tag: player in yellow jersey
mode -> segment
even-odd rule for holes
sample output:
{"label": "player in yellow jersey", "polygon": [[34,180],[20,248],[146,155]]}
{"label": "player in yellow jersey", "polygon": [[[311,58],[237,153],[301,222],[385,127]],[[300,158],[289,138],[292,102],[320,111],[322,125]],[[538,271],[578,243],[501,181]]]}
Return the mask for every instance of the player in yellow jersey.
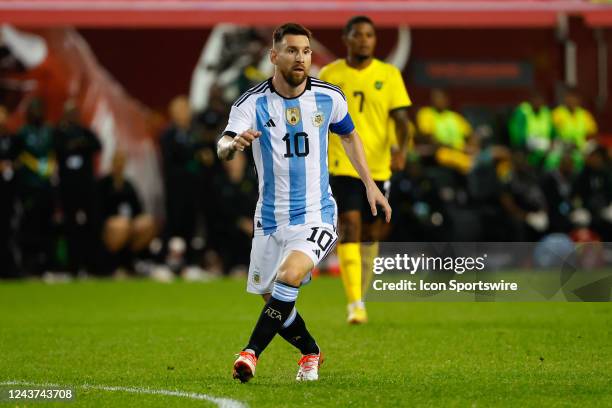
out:
{"label": "player in yellow jersey", "polygon": [[[343,39],[347,49],[347,57],[333,62],[323,68],[320,73],[320,79],[339,86],[346,95],[349,111],[363,142],[367,162],[373,178],[381,190],[388,194],[392,170],[403,170],[407,146],[409,121],[407,109],[411,104],[400,72],[396,67],[374,58],[376,39],[375,27],[371,19],[365,16],[357,16],[350,19],[344,28]],[[348,322],[353,324],[366,323],[367,316],[362,297],[362,278],[371,273],[371,265],[378,251],[382,220],[373,217],[370,212],[365,190],[347,156],[338,137],[331,137],[329,144],[329,159],[330,183],[338,204],[340,241],[338,248],[341,273],[348,301]],[[395,134],[387,132],[390,119],[395,123]],[[391,149],[396,140],[399,147],[392,153]]]}

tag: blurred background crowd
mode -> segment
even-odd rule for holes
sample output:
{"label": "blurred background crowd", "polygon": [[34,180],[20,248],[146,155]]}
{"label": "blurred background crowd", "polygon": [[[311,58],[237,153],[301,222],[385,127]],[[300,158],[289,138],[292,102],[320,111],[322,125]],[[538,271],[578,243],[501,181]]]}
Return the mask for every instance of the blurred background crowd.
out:
{"label": "blurred background crowd", "polygon": [[[266,60],[270,30],[221,25],[211,31],[191,77],[189,95],[174,96],[148,107],[130,96],[107,71],[101,68],[85,38],[95,42],[100,35],[68,29],[26,32],[4,24],[0,44],[0,277],[53,276],[125,275],[136,274],[168,279],[178,275],[199,280],[213,275],[245,273],[249,258],[253,213],[257,197],[257,181],[249,151],[226,163],[216,157],[216,141],[224,128],[232,101],[248,88],[270,76],[270,67]],[[612,145],[604,134],[612,132],[608,117],[592,97],[586,98],[565,74],[543,84],[536,75],[512,94],[504,84],[499,89],[502,104],[469,104],[469,88],[419,77],[435,68],[421,70],[422,61],[413,62],[396,50],[387,57],[409,73],[403,76],[414,103],[411,113],[410,144],[405,170],[392,176],[390,198],[394,217],[386,232],[386,241],[461,241],[472,242],[539,241],[552,234],[574,241],[612,241]],[[333,52],[315,41],[315,52],[324,57],[314,61],[313,76],[324,63],[343,56],[339,30]],[[474,91],[488,100],[496,100],[496,85]],[[397,48],[407,47],[404,30],[397,30]],[[148,87],[164,87],[163,83],[150,82]],[[388,29],[380,37],[393,38]]]}

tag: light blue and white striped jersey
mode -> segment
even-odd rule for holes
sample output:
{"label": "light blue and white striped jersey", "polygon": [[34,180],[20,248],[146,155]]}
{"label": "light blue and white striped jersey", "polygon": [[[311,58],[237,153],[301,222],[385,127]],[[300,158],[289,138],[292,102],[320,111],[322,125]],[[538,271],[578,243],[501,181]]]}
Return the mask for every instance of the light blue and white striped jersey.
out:
{"label": "light blue and white striped jersey", "polygon": [[275,91],[271,78],[245,92],[233,105],[224,135],[234,136],[250,129],[261,131],[261,136],[252,143],[252,151],[258,175],[259,187],[259,197],[254,217],[255,235],[268,235],[285,226],[324,222],[336,226],[337,209],[329,184],[327,156],[329,130],[340,135],[349,134],[354,128],[344,95],[339,88],[326,82],[308,77],[305,90],[300,96],[293,98],[284,98]]}

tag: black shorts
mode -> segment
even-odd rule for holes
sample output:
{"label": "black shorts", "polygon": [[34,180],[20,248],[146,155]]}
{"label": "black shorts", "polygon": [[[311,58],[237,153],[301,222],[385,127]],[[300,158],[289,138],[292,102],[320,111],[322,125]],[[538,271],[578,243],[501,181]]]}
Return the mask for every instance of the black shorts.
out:
{"label": "black shorts", "polygon": [[[377,208],[377,217],[373,216],[368,202],[365,187],[360,179],[348,176],[330,176],[330,183],[333,194],[337,202],[339,214],[355,210],[361,212],[362,223],[373,223],[376,218],[384,219],[384,213],[379,205]],[[384,195],[388,200],[390,187],[390,181],[374,181]]]}

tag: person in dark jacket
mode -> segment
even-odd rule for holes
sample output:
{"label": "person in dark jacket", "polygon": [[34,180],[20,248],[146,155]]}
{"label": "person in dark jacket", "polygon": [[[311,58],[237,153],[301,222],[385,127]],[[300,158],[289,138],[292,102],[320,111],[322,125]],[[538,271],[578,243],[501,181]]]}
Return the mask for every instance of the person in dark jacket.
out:
{"label": "person in dark jacket", "polygon": [[233,160],[223,162],[224,171],[218,174],[214,180],[214,211],[211,226],[211,246],[221,257],[223,264],[223,268],[226,273],[237,267],[247,267],[249,263],[250,250],[253,233],[253,222],[252,215],[255,209],[258,196],[257,180],[252,169],[248,167],[248,161],[244,152],[235,156]]}
{"label": "person in dark jacket", "polygon": [[83,269],[90,269],[95,242],[94,233],[95,199],[95,187],[94,164],[95,155],[101,150],[101,145],[96,135],[89,129],[80,123],[80,114],[74,101],[67,101],[64,116],[55,130],[54,135],[55,148],[59,171],[59,189],[65,232],[68,248],[68,269],[73,273]]}
{"label": "person in dark jacket", "polygon": [[15,213],[14,209],[16,196],[15,185],[15,170],[13,162],[15,158],[14,140],[13,136],[6,127],[6,122],[8,118],[8,112],[5,106],[0,105],[0,198],[0,237],[0,278],[18,277],[13,250],[13,245],[14,233],[12,223],[13,217]]}
{"label": "person in dark jacket", "polygon": [[612,166],[610,160],[603,147],[597,146],[588,151],[585,162],[585,167],[577,178],[573,192],[574,199],[577,206],[585,209],[590,213],[591,221],[591,228],[598,233],[602,240],[606,242],[612,240]]}
{"label": "person in dark jacket", "polygon": [[54,228],[53,217],[56,207],[56,195],[54,183],[56,172],[56,163],[52,127],[45,123],[45,107],[42,99],[33,99],[27,109],[26,118],[26,124],[20,129],[15,138],[16,170],[16,180],[17,192],[22,211],[19,229],[19,240],[22,256],[22,266],[26,274],[40,275],[52,267],[54,259]]}
{"label": "person in dark jacket", "polygon": [[172,238],[179,238],[184,242],[186,251],[185,256],[187,264],[198,264],[192,242],[198,226],[202,225],[203,203],[202,179],[203,169],[202,162],[205,158],[202,153],[203,147],[203,142],[201,129],[194,125],[188,99],[184,96],[178,96],[171,103],[169,109],[171,124],[160,137],[160,147],[162,158],[163,175],[165,192],[165,205],[166,213],[163,237],[164,246],[160,258],[166,258],[168,244]]}

